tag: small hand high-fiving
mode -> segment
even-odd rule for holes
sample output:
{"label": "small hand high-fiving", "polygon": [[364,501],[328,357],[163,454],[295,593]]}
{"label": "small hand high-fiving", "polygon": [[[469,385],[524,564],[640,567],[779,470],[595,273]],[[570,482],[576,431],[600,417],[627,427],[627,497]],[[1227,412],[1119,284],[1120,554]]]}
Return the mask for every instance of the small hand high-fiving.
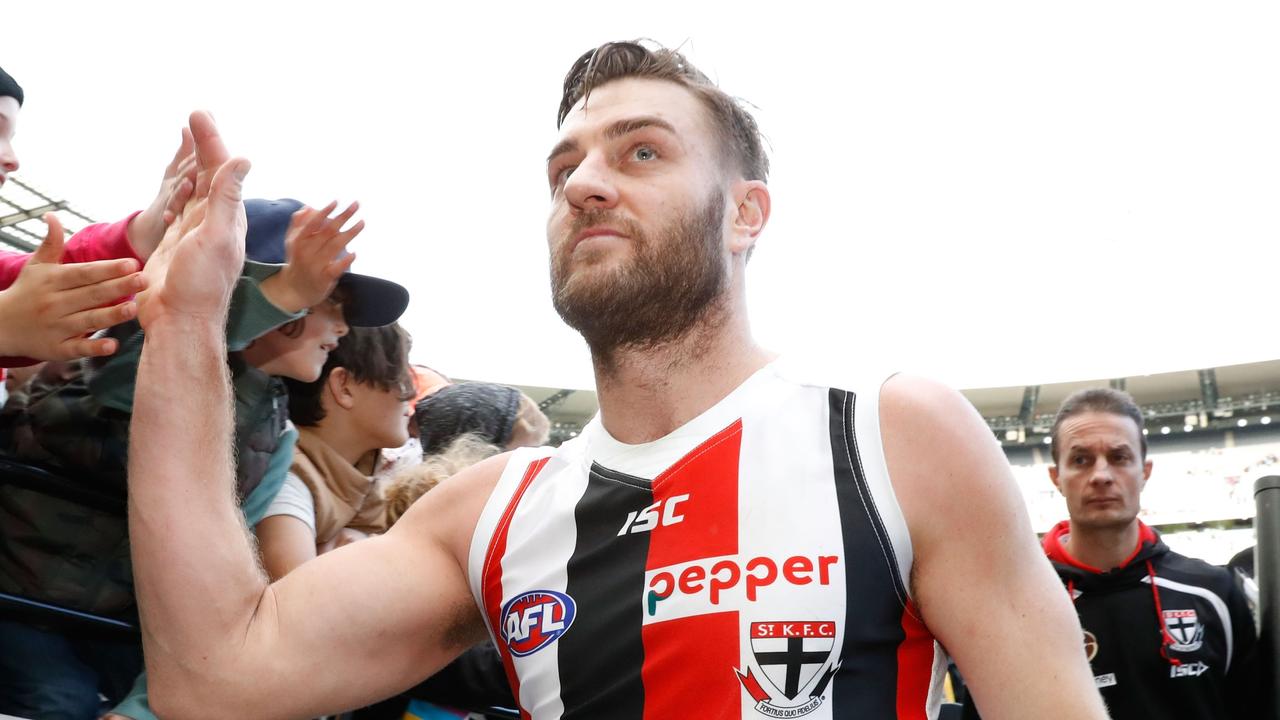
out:
{"label": "small hand high-fiving", "polygon": [[240,274],[244,258],[244,244],[247,225],[242,198],[242,184],[251,166],[248,160],[229,156],[212,118],[207,112],[197,111],[190,116],[190,131],[195,143],[196,167],[195,185],[190,198],[169,227],[143,272],[149,279],[149,288],[138,296],[138,316],[144,330],[165,322],[225,315],[231,293]]}

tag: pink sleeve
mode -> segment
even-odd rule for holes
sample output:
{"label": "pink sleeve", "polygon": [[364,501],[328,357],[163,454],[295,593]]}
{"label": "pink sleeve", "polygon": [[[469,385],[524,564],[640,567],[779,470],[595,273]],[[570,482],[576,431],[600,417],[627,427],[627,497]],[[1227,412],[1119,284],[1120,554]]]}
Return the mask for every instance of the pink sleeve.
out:
{"label": "pink sleeve", "polygon": [[[88,226],[73,235],[65,244],[62,263],[78,263],[109,259],[128,258],[138,260],[140,265],[145,264],[128,241],[127,230],[129,223],[139,212],[135,212],[115,223],[99,223]],[[0,290],[6,289],[14,282],[30,256],[27,252],[0,251]]]}
{"label": "pink sleeve", "polygon": [[[29,255],[24,253],[9,251],[0,251],[0,290],[8,288],[14,281],[24,265]],[[28,358],[0,356],[0,368],[25,366],[35,364],[35,360]]]}
{"label": "pink sleeve", "polygon": [[[77,263],[120,258],[132,258],[143,264],[128,240],[127,231],[129,223],[139,212],[134,212],[122,220],[109,224],[101,223],[88,226],[76,233],[65,244],[62,263]],[[26,253],[0,251],[0,290],[8,288],[14,281],[30,256]],[[0,368],[28,366],[39,361],[30,358],[12,357],[0,357]]]}
{"label": "pink sleeve", "polygon": [[127,234],[127,229],[130,222],[139,212],[135,212],[121,220],[111,224],[101,223],[88,226],[76,233],[67,241],[62,263],[77,263],[120,258],[131,258],[143,262],[129,242]]}
{"label": "pink sleeve", "polygon": [[29,255],[25,253],[9,251],[0,251],[0,289],[6,289],[15,281],[17,276],[26,262]]}

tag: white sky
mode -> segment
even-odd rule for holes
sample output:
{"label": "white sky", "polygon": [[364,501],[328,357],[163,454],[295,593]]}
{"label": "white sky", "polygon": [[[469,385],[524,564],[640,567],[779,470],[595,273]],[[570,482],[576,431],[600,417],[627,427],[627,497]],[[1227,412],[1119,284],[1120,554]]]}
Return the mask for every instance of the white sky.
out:
{"label": "white sky", "polygon": [[248,196],[361,200],[368,229],[356,243],[356,270],[397,280],[414,294],[403,323],[415,336],[414,358],[455,376],[561,387],[592,386],[586,347],[556,316],[549,302],[544,227],[548,198],[544,174],[563,74],[581,52],[605,40],[644,36],[677,45],[727,90],[752,102],[772,146],[774,215],[747,273],[753,321],[758,338],[773,349],[821,354],[829,364],[893,366],[925,373],[964,388],[1089,379],[1280,358],[1280,334],[1272,323],[1280,215],[1280,6],[1274,3],[1078,2],[865,3],[852,8],[807,2],[480,3],[300,2],[114,3],[6,0],[0,10],[0,62],[28,91],[16,141],[24,179],[68,199],[106,221],[148,204],[190,109],[212,109],[233,152],[253,160]]}

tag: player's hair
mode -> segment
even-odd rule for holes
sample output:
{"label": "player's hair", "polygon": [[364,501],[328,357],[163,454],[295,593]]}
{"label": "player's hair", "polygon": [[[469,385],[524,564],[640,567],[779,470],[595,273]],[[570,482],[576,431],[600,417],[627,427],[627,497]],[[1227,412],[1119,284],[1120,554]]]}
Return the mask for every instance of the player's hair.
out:
{"label": "player's hair", "polygon": [[[593,90],[613,80],[632,77],[664,80],[675,83],[685,88],[701,101],[707,110],[720,144],[720,157],[729,171],[740,173],[744,179],[767,181],[769,163],[757,123],[741,102],[721,90],[679,52],[639,40],[606,43],[583,54],[573,65],[565,77],[557,124],[559,128],[579,100],[588,100]],[[655,45],[651,50],[646,44]]]}

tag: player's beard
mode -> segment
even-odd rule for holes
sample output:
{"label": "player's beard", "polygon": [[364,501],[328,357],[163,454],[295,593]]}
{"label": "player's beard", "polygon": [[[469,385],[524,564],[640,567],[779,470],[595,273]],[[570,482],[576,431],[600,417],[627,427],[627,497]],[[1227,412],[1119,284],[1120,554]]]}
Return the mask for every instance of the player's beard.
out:
{"label": "player's beard", "polygon": [[[565,322],[583,335],[597,364],[610,365],[619,350],[652,349],[687,337],[696,329],[718,323],[724,315],[728,270],[721,256],[725,207],[721,191],[711,192],[703,204],[681,213],[652,237],[644,233],[637,223],[619,218],[607,210],[593,209],[579,214],[550,263],[554,307]],[[623,232],[632,246],[629,259],[605,273],[586,266],[591,260],[579,259],[576,273],[569,242],[584,229],[603,224]]]}

